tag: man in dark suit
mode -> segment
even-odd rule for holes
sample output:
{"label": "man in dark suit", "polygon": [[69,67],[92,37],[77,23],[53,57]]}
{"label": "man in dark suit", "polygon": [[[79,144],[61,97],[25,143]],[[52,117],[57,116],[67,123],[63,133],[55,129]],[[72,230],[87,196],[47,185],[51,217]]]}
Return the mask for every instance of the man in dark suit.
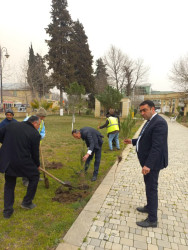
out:
{"label": "man in dark suit", "polygon": [[96,181],[98,173],[101,157],[101,151],[103,142],[102,138],[103,136],[98,131],[93,128],[89,127],[85,127],[79,130],[74,129],[72,132],[73,137],[77,139],[80,139],[84,140],[88,148],[88,150],[85,156],[83,157],[83,161],[85,161],[85,172],[86,172],[95,153],[95,155],[94,170],[92,179],[90,180],[92,181]]}
{"label": "man in dark suit", "polygon": [[147,121],[144,126],[138,138],[136,139],[125,139],[123,143],[129,144],[133,144],[136,148],[137,153],[139,161],[142,167],[142,174],[144,175],[144,179],[146,192],[147,204],[143,207],[138,207],[137,210],[143,213],[148,213],[148,218],[143,221],[137,222],[137,225],[143,227],[157,227],[157,220],[158,198],[158,179],[160,170],[168,166],[168,152],[167,141],[168,129],[167,122],[160,116],[155,112],[155,106],[153,102],[148,99],[140,104],[140,112],[143,118]]}
{"label": "man in dark suit", "polygon": [[0,151],[0,172],[5,174],[4,199],[4,210],[3,212],[4,218],[10,218],[13,212],[14,196],[14,192],[16,184],[16,177],[26,177],[29,179],[29,183],[26,194],[22,202],[21,207],[27,209],[33,209],[36,205],[32,203],[36,192],[39,179],[39,174],[38,167],[40,166],[39,155],[39,150],[40,136],[38,131],[37,131],[40,125],[40,119],[36,116],[32,116],[25,122],[19,122],[11,123],[5,127],[0,129],[0,141],[2,144]]}

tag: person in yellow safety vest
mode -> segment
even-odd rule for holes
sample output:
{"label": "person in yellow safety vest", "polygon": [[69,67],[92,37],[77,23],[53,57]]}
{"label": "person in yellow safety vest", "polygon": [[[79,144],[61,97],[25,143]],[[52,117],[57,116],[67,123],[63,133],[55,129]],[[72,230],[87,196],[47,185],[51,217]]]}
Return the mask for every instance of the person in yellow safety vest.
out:
{"label": "person in yellow safety vest", "polygon": [[112,152],[113,148],[113,143],[111,142],[115,141],[116,148],[119,150],[120,149],[119,140],[119,136],[120,124],[119,117],[115,116],[114,111],[113,109],[110,109],[108,113],[106,115],[107,119],[105,124],[101,126],[98,126],[98,129],[102,129],[106,127],[107,128],[107,132],[109,145],[109,148]]}
{"label": "person in yellow safety vest", "polygon": [[[38,109],[36,113],[37,114],[35,115],[39,117],[41,121],[40,126],[38,130],[39,133],[41,137],[41,141],[45,136],[45,127],[44,120],[47,115],[47,113],[45,109],[41,107],[41,108]],[[27,187],[29,183],[28,179],[25,177],[22,178],[23,185]],[[29,116],[25,118],[24,121],[27,121],[29,118]]]}
{"label": "person in yellow safety vest", "polygon": [[44,120],[47,115],[47,113],[45,109],[41,107],[42,108],[38,108],[40,109],[36,112],[36,116],[37,116],[41,119],[41,123],[38,132],[39,130],[39,132],[41,136],[41,141],[45,136],[45,127]]}

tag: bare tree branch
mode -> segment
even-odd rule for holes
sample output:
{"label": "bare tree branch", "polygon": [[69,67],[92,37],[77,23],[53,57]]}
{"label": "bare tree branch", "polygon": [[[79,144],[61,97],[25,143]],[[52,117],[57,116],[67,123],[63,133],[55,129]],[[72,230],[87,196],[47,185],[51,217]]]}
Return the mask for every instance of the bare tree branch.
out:
{"label": "bare tree branch", "polygon": [[179,59],[178,61],[173,64],[169,77],[169,79],[173,82],[175,87],[180,91],[182,91],[188,93],[188,55],[184,57]]}
{"label": "bare tree branch", "polygon": [[131,59],[119,49],[118,50],[115,46],[111,46],[110,50],[104,58],[104,61],[107,67],[109,78],[110,78],[112,83],[121,93],[125,92],[127,96],[130,96],[133,88],[137,85],[142,83],[147,80],[147,75],[149,68],[144,67],[143,60],[141,59],[133,60]]}

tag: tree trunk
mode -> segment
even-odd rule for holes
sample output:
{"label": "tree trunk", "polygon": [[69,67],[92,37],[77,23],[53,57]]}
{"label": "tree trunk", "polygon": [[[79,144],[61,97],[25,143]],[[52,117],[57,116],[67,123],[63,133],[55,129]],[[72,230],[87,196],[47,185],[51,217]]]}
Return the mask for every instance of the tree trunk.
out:
{"label": "tree trunk", "polygon": [[63,109],[63,90],[61,86],[60,89],[60,109]]}

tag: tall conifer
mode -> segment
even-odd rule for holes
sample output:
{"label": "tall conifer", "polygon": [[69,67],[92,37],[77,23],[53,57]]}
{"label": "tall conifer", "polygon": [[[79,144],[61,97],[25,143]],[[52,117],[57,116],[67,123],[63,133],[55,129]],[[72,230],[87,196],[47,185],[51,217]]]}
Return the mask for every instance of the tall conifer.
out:
{"label": "tall conifer", "polygon": [[99,58],[96,62],[95,79],[95,93],[99,94],[99,93],[103,92],[106,87],[107,87],[108,83],[108,76],[106,67],[104,63],[103,62],[102,58]]}
{"label": "tall conifer", "polygon": [[74,78],[74,70],[72,60],[72,55],[71,38],[73,30],[72,29],[72,20],[70,15],[67,9],[67,0],[52,0],[52,4],[51,15],[52,22],[48,26],[46,30],[47,34],[50,36],[50,40],[46,40],[49,47],[49,51],[47,57],[49,63],[49,67],[52,71],[52,77],[54,85],[60,90],[60,107],[62,107],[62,93],[66,86],[68,86],[70,82],[73,82]]}
{"label": "tall conifer", "polygon": [[74,61],[75,59],[74,67],[75,73],[74,71],[75,79],[79,84],[84,86],[86,91],[86,93],[93,93],[94,91],[94,81],[92,64],[93,62],[93,56],[91,55],[91,51],[89,50],[88,39],[85,33],[83,25],[78,21],[75,21],[73,27],[74,32],[73,35],[72,39],[74,54]]}

